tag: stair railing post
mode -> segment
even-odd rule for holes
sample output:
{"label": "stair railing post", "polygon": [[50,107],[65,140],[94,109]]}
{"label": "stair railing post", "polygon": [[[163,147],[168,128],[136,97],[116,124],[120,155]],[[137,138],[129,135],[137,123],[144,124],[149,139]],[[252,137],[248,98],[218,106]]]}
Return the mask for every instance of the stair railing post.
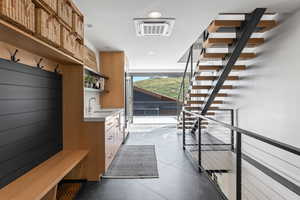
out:
{"label": "stair railing post", "polygon": [[190,50],[191,52],[190,57],[191,55],[190,60],[191,73],[190,76],[190,83],[192,81],[193,75],[193,45],[192,45]]}
{"label": "stair railing post", "polygon": [[201,150],[202,145],[200,144],[202,144],[202,140],[201,127],[201,119],[199,116],[198,121],[198,157],[199,171],[202,172],[201,168],[202,164],[202,158],[201,154],[202,148]]}
{"label": "stair railing post", "polygon": [[238,132],[237,131],[236,144],[236,200],[241,200],[242,198],[242,134]]}
{"label": "stair railing post", "polygon": [[[231,149],[233,153],[234,151],[234,130],[231,130]],[[234,126],[234,110],[232,109],[230,110],[231,120],[231,126]]]}
{"label": "stair railing post", "polygon": [[185,126],[185,113],[183,110],[182,115],[183,113],[182,122],[183,136],[183,149],[185,150],[186,143],[186,139]]}

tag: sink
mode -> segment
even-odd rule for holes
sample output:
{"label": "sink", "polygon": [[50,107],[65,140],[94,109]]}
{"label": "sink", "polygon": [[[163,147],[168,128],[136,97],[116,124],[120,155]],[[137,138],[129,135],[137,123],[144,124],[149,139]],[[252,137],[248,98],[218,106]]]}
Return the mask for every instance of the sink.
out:
{"label": "sink", "polygon": [[88,121],[105,121],[106,118],[110,116],[119,111],[121,110],[119,109],[97,109],[99,110],[95,110],[91,113],[87,113],[85,116],[85,120]]}

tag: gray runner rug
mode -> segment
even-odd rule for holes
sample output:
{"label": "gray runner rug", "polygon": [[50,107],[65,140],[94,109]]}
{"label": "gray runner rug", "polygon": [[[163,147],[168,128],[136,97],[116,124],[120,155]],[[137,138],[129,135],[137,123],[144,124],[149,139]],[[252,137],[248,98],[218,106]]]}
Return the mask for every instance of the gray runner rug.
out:
{"label": "gray runner rug", "polygon": [[119,151],[114,159],[111,164],[107,172],[102,178],[127,179],[155,178],[159,177],[158,171],[156,154],[154,145],[124,145]]}

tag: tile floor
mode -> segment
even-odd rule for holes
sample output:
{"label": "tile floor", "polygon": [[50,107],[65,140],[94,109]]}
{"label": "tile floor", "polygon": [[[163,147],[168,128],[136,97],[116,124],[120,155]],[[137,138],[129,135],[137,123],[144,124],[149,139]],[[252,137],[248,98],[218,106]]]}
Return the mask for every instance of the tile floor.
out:
{"label": "tile floor", "polygon": [[159,179],[129,179],[125,180],[105,179],[100,182],[89,182],[83,187],[76,200],[216,200],[220,199],[219,195],[204,175],[199,174],[195,168],[193,167],[183,151],[181,145],[181,138],[177,131],[175,125],[133,125],[131,132],[126,144],[142,145],[149,144],[155,144],[158,162],[159,174]]}

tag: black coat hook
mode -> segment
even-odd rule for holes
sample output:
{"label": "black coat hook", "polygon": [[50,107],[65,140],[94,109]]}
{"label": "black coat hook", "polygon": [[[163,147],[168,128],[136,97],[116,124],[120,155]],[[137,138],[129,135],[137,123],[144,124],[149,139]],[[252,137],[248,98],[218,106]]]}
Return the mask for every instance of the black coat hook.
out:
{"label": "black coat hook", "polygon": [[11,61],[15,62],[16,63],[20,61],[20,59],[16,59],[16,54],[18,53],[18,49],[17,48],[12,56],[11,54]]}
{"label": "black coat hook", "polygon": [[59,73],[60,72],[58,68],[59,68],[59,64],[57,64],[55,69],[55,73]]}
{"label": "black coat hook", "polygon": [[37,68],[42,69],[45,67],[41,65],[41,63],[43,60],[43,58],[41,58],[37,64]]}

